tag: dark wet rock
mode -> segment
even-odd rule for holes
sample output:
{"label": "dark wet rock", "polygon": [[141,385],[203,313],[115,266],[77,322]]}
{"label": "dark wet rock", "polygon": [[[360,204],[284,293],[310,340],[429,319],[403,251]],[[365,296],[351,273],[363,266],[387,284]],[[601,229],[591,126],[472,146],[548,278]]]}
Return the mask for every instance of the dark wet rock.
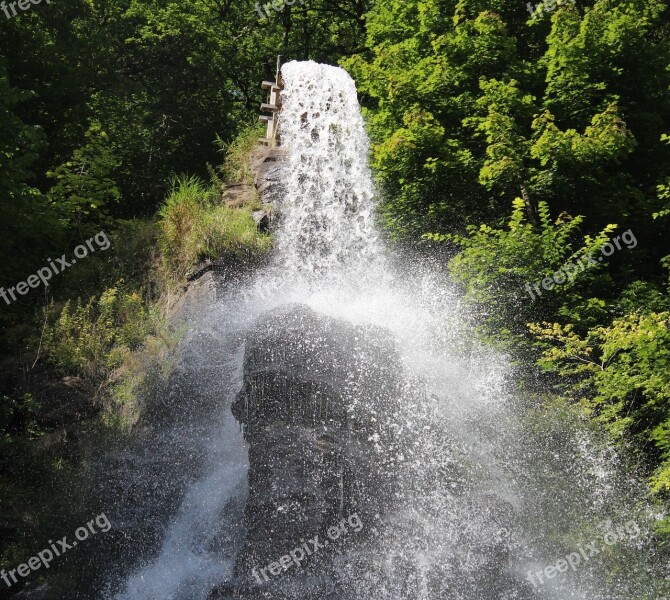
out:
{"label": "dark wet rock", "polygon": [[271,204],[277,207],[279,206],[286,193],[285,180],[285,171],[286,149],[278,146],[259,146],[252,156],[251,165],[251,169],[254,174],[254,184],[262,202],[264,205]]}
{"label": "dark wet rock", "polygon": [[258,211],[253,211],[252,216],[254,220],[259,231],[265,233],[269,231],[273,219],[273,215],[270,211],[264,210],[256,210]]}
{"label": "dark wet rock", "polygon": [[[77,576],[77,595],[67,596],[72,599],[101,597],[101,589],[109,585],[114,590],[142,565],[159,554],[170,521],[175,519],[187,491],[206,474],[217,432],[212,426],[212,416],[221,411],[222,396],[232,396],[235,389],[222,386],[221,379],[228,381],[226,373],[234,367],[226,362],[232,348],[212,332],[205,329],[193,328],[185,332],[174,355],[175,363],[166,379],[158,378],[147,392],[141,418],[126,441],[104,449],[94,460],[87,491],[86,516],[105,513],[112,523],[110,531],[93,537],[69,553],[75,561],[71,570]],[[198,292],[202,307],[209,292],[203,289]],[[105,557],[105,561],[89,561],[92,556]]]}
{"label": "dark wet rock", "polygon": [[[245,511],[246,542],[236,561],[235,579],[212,593],[211,598],[267,598],[273,600],[300,598],[346,598],[346,593],[338,587],[334,565],[338,557],[351,554],[373,537],[385,512],[393,506],[398,489],[397,457],[401,449],[392,424],[397,415],[402,394],[402,366],[391,336],[381,328],[359,327],[318,314],[303,305],[289,305],[267,313],[258,320],[246,341],[243,387],[232,407],[250,445],[249,495]],[[251,575],[318,535],[320,541],[328,541],[328,528],[344,521],[348,532],[271,579],[260,583]]]}

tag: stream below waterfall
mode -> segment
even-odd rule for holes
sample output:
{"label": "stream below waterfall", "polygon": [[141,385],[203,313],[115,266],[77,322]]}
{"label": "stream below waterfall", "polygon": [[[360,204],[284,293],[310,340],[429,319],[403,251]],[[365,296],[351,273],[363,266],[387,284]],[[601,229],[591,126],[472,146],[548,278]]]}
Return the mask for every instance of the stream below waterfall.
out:
{"label": "stream below waterfall", "polygon": [[[135,480],[156,480],[174,488],[164,502],[146,503],[134,487],[120,513],[108,512],[116,527],[131,529],[151,520],[153,541],[108,568],[104,600],[204,600],[236,596],[212,595],[217,586],[252,578],[235,563],[251,532],[252,519],[245,507],[250,494],[249,428],[241,426],[231,411],[245,380],[245,340],[262,317],[280,320],[286,306],[328,327],[388,339],[398,357],[400,368],[381,351],[370,377],[387,371],[398,383],[398,402],[370,420],[383,422],[388,438],[373,431],[361,442],[369,444],[368,458],[394,470],[394,487],[380,510],[360,511],[361,537],[328,559],[327,575],[295,564],[283,575],[282,592],[264,598],[312,598],[306,587],[316,579],[329,579],[327,597],[354,600],[515,599],[659,599],[660,568],[648,534],[654,511],[638,499],[645,496],[621,458],[601,444],[598,433],[572,415],[516,390],[514,368],[502,354],[482,346],[473,334],[477,319],[468,313],[441,266],[389,251],[375,224],[376,191],[367,161],[369,146],[353,80],[343,69],[305,61],[284,64],[280,136],[288,155],[284,165],[286,193],[281,206],[273,263],[238,281],[218,281],[215,297],[190,312],[181,360],[184,386],[168,390],[167,409],[134,452],[114,459],[129,464]],[[350,411],[367,411],[352,395]],[[285,551],[269,549],[278,560]],[[170,498],[179,502],[166,511]]]}

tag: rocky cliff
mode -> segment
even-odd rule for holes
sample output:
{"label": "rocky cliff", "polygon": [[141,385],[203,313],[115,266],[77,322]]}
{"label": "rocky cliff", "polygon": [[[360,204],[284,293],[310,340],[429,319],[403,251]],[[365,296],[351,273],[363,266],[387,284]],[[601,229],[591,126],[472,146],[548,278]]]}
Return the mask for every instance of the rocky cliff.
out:
{"label": "rocky cliff", "polygon": [[[333,565],[339,555],[355,556],[357,548],[373,539],[385,512],[393,504],[398,481],[395,467],[401,444],[390,423],[400,406],[402,365],[389,335],[377,328],[358,327],[318,314],[303,305],[288,305],[261,316],[246,340],[243,387],[233,405],[233,414],[244,427],[244,436],[249,445],[249,495],[245,512],[246,542],[237,559],[235,579],[212,594],[209,598],[265,598],[273,600],[299,598],[344,598]],[[300,560],[285,561],[279,573],[272,565],[300,548],[305,549]],[[305,545],[319,535],[317,547]],[[340,525],[340,534],[335,534],[331,527]]]}

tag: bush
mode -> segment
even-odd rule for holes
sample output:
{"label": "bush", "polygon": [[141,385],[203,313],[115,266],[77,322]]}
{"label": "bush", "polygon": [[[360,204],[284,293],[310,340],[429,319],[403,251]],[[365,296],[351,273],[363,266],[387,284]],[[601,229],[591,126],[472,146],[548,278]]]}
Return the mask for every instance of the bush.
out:
{"label": "bush", "polygon": [[563,326],[556,323],[531,324],[530,328],[537,338],[549,344],[540,361],[541,366],[567,376],[571,383],[569,390],[574,399],[580,401],[598,421],[602,422],[614,441],[635,437],[639,447],[643,448],[651,466],[656,469],[652,481],[652,490],[670,498],[670,312],[652,313],[645,314],[633,313],[614,321],[610,327],[594,327],[584,336],[577,335],[571,325]]}
{"label": "bush", "polygon": [[46,328],[44,335],[44,349],[49,360],[66,373],[87,378],[97,383],[109,378],[113,370],[121,364],[124,355],[141,347],[147,337],[157,330],[157,319],[145,307],[139,294],[135,292],[124,292],[115,287],[104,290],[99,299],[92,297],[85,305],[79,300],[73,309],[70,300],[66,302],[55,322]]}
{"label": "bush", "polygon": [[598,252],[608,239],[608,235],[616,226],[611,224],[594,237],[588,235],[580,236],[579,230],[584,218],[561,214],[553,222],[546,202],[539,202],[539,222],[536,226],[526,221],[525,202],[518,198],[513,203],[513,209],[507,229],[496,229],[486,225],[468,227],[467,236],[428,234],[423,237],[435,241],[452,240],[463,248],[448,264],[453,278],[464,286],[467,300],[477,307],[487,326],[488,333],[495,337],[511,332],[519,336],[527,335],[526,323],[538,314],[557,314],[578,285],[582,287],[593,281],[600,265],[582,273],[574,279],[543,293],[541,297],[533,300],[525,287],[548,277],[571,261],[576,262],[587,254]]}
{"label": "bush", "polygon": [[222,205],[215,191],[207,187],[196,178],[183,177],[173,180],[172,190],[159,212],[160,239],[159,243],[165,260],[165,268],[171,281],[181,281],[198,262],[207,258],[217,258],[226,253],[245,259],[254,259],[269,249],[271,242],[270,236],[259,233],[249,207],[233,208]]}
{"label": "bush", "polygon": [[86,144],[74,151],[72,157],[66,162],[46,175],[56,181],[47,196],[49,200],[61,216],[63,223],[70,229],[88,235],[98,229],[101,223],[107,223],[111,220],[108,215],[109,205],[121,201],[121,194],[113,177],[119,163],[113,151],[107,134],[99,124],[92,124],[86,134]]}
{"label": "bush", "polygon": [[225,154],[225,158],[221,170],[224,181],[232,182],[253,183],[253,174],[251,168],[251,157],[254,149],[258,144],[259,138],[264,136],[264,126],[259,123],[254,123],[243,128],[239,134],[230,143],[226,144],[221,138],[217,136],[216,140],[221,152]]}

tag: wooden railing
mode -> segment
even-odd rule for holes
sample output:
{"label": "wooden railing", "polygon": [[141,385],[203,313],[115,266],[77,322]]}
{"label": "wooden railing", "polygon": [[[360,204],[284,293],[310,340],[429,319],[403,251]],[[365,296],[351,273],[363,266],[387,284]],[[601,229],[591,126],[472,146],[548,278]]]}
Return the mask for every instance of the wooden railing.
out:
{"label": "wooden railing", "polygon": [[266,136],[259,139],[263,143],[273,145],[276,141],[277,129],[279,114],[281,107],[281,91],[282,87],[281,74],[281,56],[278,55],[275,81],[263,81],[261,85],[263,89],[269,89],[269,97],[267,103],[262,103],[260,107],[262,111],[269,111],[270,115],[261,115],[260,120],[266,122],[267,126],[266,131]]}

